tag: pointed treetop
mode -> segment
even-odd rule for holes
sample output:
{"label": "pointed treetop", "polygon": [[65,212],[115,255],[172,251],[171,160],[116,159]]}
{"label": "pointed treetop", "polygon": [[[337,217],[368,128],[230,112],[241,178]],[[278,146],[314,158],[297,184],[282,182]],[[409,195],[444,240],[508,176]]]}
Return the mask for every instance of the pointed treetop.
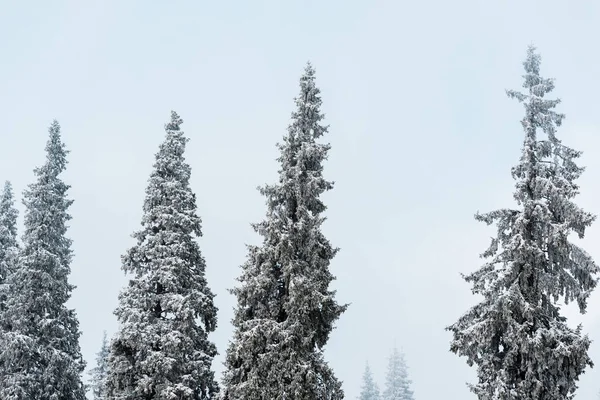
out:
{"label": "pointed treetop", "polygon": [[165,126],[165,130],[170,131],[179,131],[180,129],[180,125],[184,122],[181,118],[175,111],[171,111],[171,121]]}
{"label": "pointed treetop", "polygon": [[308,61],[305,67],[304,72],[302,75],[300,79],[302,89],[306,88],[314,90],[316,86],[315,83],[316,70],[313,66],[310,61]]}
{"label": "pointed treetop", "polygon": [[66,148],[65,144],[62,142],[61,135],[60,125],[55,118],[48,129],[49,137],[45,149],[46,150],[47,166],[48,172],[52,172],[55,177],[66,168],[67,162],[66,156],[69,152]]}
{"label": "pointed treetop", "polygon": [[12,186],[11,182],[7,180],[4,185],[3,192],[3,198],[12,197]]}
{"label": "pointed treetop", "polygon": [[9,273],[8,269],[11,262],[10,258],[15,257],[18,248],[17,235],[17,222],[18,212],[14,206],[15,204],[11,182],[6,181],[2,194],[0,196],[0,284],[4,281]]}
{"label": "pointed treetop", "polygon": [[[541,128],[543,132],[547,134],[550,141],[557,145],[561,143],[555,136],[556,128],[560,126],[565,115],[554,111],[555,107],[560,104],[561,99],[544,99],[544,96],[552,91],[555,87],[553,78],[544,78],[540,76],[540,70],[541,58],[533,45],[530,45],[527,52],[527,57],[523,64],[525,69],[523,88],[528,89],[526,93],[513,90],[507,90],[506,93],[511,98],[516,98],[519,102],[523,104],[527,112],[525,118],[521,121],[523,126],[527,133],[531,145],[536,135],[536,128]],[[534,115],[539,115],[544,118],[533,118]]]}
{"label": "pointed treetop", "polygon": [[314,76],[316,71],[315,70],[310,60],[308,61],[307,62],[305,68],[304,76],[308,77],[312,77]]}
{"label": "pointed treetop", "polygon": [[[528,95],[511,90],[507,91],[508,96],[512,98],[517,98],[521,103],[532,97],[536,97],[543,98],[545,94],[551,92],[555,87],[553,78],[544,78],[540,76],[541,57],[534,45],[529,45],[526,58],[523,64],[526,73],[523,75],[524,81],[522,87],[528,90]],[[550,109],[560,103],[559,99],[549,101]],[[560,125],[560,120],[557,124]]]}
{"label": "pointed treetop", "polygon": [[49,139],[46,145],[46,150],[49,151],[56,146],[61,147],[62,143],[61,142],[61,134],[60,125],[58,121],[54,119],[51,124],[48,130],[49,134]]}
{"label": "pointed treetop", "polygon": [[535,45],[529,44],[527,51],[527,55],[526,59],[523,64],[527,73],[535,75],[539,75],[540,70],[541,58],[540,54],[536,51],[537,49]]}
{"label": "pointed treetop", "polygon": [[107,337],[107,332],[104,330],[100,351],[96,355],[96,366],[89,371],[90,379],[91,383],[90,386],[94,399],[95,400],[105,400],[107,399],[105,387],[108,373],[108,359],[110,352]]}
{"label": "pointed treetop", "polygon": [[0,199],[0,211],[7,211],[11,208],[13,207],[14,202],[14,198],[12,185],[10,181],[6,181],[4,185],[3,191],[1,196]]}
{"label": "pointed treetop", "polygon": [[321,105],[321,100],[319,95],[320,91],[316,86],[315,80],[316,76],[316,72],[313,66],[309,60],[305,67],[304,72],[300,79],[301,96],[295,100],[300,107],[299,100],[306,102],[313,102],[317,108]]}
{"label": "pointed treetop", "polygon": [[105,329],[103,332],[103,336],[102,343],[103,345],[107,343],[108,343],[107,335],[107,331]]}
{"label": "pointed treetop", "polygon": [[[159,146],[159,150],[155,155],[156,164],[154,164],[155,170],[152,174],[159,173],[174,173],[171,169],[173,167],[171,157],[175,157],[177,163],[184,160],[185,145],[189,140],[181,129],[182,119],[175,111],[171,111],[171,121],[163,126],[166,132],[166,138]],[[182,173],[188,177],[183,179],[189,179],[190,169],[187,164],[181,167],[178,173]],[[152,190],[149,186],[148,190]]]}
{"label": "pointed treetop", "polygon": [[361,391],[359,396],[359,400],[380,400],[380,395],[379,388],[374,379],[370,367],[367,361],[363,376],[363,382],[361,387]]}
{"label": "pointed treetop", "polygon": [[395,346],[394,348],[388,362],[388,370],[386,376],[386,387],[383,396],[383,400],[414,400],[414,394],[410,387],[412,383],[408,376],[408,367],[405,358],[404,353],[399,351]]}
{"label": "pointed treetop", "polygon": [[328,126],[319,125],[325,116],[320,110],[322,104],[322,100],[320,95],[321,91],[316,85],[315,78],[315,70],[309,61],[305,68],[304,74],[300,77],[300,92],[299,96],[295,98],[296,109],[292,114],[292,123],[288,128],[288,132],[291,137],[297,136],[304,137],[308,136],[312,139],[316,139],[324,135],[328,130]]}
{"label": "pointed treetop", "polygon": [[14,207],[15,202],[14,197],[12,185],[10,181],[6,181],[4,185],[3,191],[0,197],[0,218],[3,220],[0,220],[0,228],[8,229],[13,238],[16,237],[16,222],[18,213]]}

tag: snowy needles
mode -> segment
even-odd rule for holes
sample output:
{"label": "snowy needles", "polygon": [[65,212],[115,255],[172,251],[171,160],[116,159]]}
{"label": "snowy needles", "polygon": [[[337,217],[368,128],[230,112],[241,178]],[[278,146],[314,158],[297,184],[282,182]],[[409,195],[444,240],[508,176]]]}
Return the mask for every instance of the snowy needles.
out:
{"label": "snowy needles", "polygon": [[173,111],[170,122],[165,126],[166,136],[159,149],[147,187],[143,210],[142,229],[133,235],[137,242],[122,258],[124,271],[132,275],[128,285],[121,293],[115,313],[120,323],[120,328],[112,342],[108,362],[107,399],[171,399],[208,400],[216,398],[218,387],[211,369],[212,359],[217,353],[215,345],[208,340],[208,334],[215,330],[217,321],[212,291],[208,287],[205,276],[205,262],[195,239],[201,236],[201,220],[197,213],[196,198],[189,185],[191,169],[184,159],[185,146],[188,140],[180,129],[183,120]]}
{"label": "snowy needles", "polygon": [[81,377],[85,366],[79,348],[79,325],[75,312],[65,307],[75,286],[68,283],[72,255],[71,240],[66,237],[67,223],[71,218],[67,210],[72,203],[65,195],[69,188],[59,177],[67,165],[67,151],[62,141],[58,122],[54,121],[49,130],[49,137],[46,147],[46,162],[35,170],[36,181],[24,192],[25,218],[25,230],[22,241],[23,245],[13,269],[7,279],[8,289],[6,308],[2,316],[3,327],[0,360],[0,398],[8,400],[38,399],[43,400],[85,400],[85,392]]}
{"label": "snowy needles", "polygon": [[343,398],[341,385],[324,359],[323,350],[336,321],[346,308],[337,304],[329,285],[334,278],[329,270],[330,262],[337,252],[324,236],[320,229],[326,207],[320,199],[321,194],[332,188],[332,183],[324,179],[322,163],[326,160],[329,145],[317,143],[317,139],[328,131],[322,123],[320,90],[315,86],[315,71],[309,63],[300,81],[300,92],[287,134],[280,146],[280,170],[277,184],[263,187],[259,190],[267,199],[267,218],[253,227],[263,238],[262,246],[249,246],[248,259],[242,267],[241,284],[231,292],[237,296],[238,304],[234,318],[234,337],[227,352],[223,386],[223,400],[274,400],[309,399],[338,400]]}
{"label": "snowy needles", "polygon": [[521,122],[525,135],[521,157],[511,173],[516,181],[515,199],[519,208],[499,210],[476,216],[478,220],[497,225],[497,236],[483,255],[487,262],[478,270],[464,278],[472,284],[473,292],[482,295],[484,300],[471,309],[448,329],[453,332],[452,351],[467,358],[469,365],[476,364],[478,369],[478,383],[470,387],[480,400],[561,400],[573,397],[578,377],[591,362],[587,352],[591,341],[581,333],[581,328],[571,329],[560,312],[559,301],[577,301],[581,312],[585,312],[587,299],[597,283],[598,267],[585,251],[569,241],[569,234],[576,233],[580,238],[596,217],[580,209],[573,201],[579,189],[575,182],[583,170],[575,161],[581,153],[562,144],[555,134],[565,116],[553,110],[560,102],[544,98],[554,87],[554,80],[540,77],[540,56],[530,46],[525,63],[524,92],[508,91],[508,95],[524,105],[525,115]]}

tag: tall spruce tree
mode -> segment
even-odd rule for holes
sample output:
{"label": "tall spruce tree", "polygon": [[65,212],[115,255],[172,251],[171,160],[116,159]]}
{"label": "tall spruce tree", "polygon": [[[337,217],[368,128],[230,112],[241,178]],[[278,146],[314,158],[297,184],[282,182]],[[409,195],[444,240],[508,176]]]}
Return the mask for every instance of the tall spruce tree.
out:
{"label": "tall spruce tree", "polygon": [[223,381],[223,398],[227,400],[297,400],[306,399],[335,400],[344,398],[341,385],[324,359],[323,350],[336,321],[347,307],[335,302],[335,292],[328,288],[334,278],[329,270],[330,262],[338,250],[332,247],[321,231],[326,207],[320,199],[321,194],[332,188],[332,183],[322,177],[322,165],[330,148],[329,144],[321,144],[316,141],[328,131],[322,123],[320,90],[315,86],[315,71],[309,62],[300,81],[300,94],[296,99],[296,108],[283,143],[279,145],[281,167],[277,184],[259,189],[267,199],[267,218],[262,222],[252,226],[263,238],[262,246],[249,246],[248,260],[242,266],[241,285],[233,290],[238,302],[233,320],[234,336],[227,351]]}
{"label": "tall spruce tree", "polygon": [[576,233],[581,239],[595,217],[580,208],[572,201],[580,189],[575,182],[584,169],[574,163],[581,153],[563,145],[555,133],[565,115],[553,111],[560,101],[544,98],[554,87],[554,80],[540,77],[540,56],[530,46],[525,63],[524,92],[508,91],[508,95],[524,104],[525,116],[521,121],[525,134],[521,158],[512,171],[516,184],[515,197],[518,207],[514,209],[503,209],[476,216],[476,220],[497,224],[497,235],[482,256],[488,261],[478,270],[464,278],[472,285],[472,292],[482,296],[483,300],[472,308],[448,329],[454,334],[450,350],[466,358],[468,365],[477,365],[478,383],[469,387],[481,400],[561,400],[573,398],[579,376],[591,362],[588,352],[590,341],[581,331],[581,326],[571,330],[561,313],[560,299],[566,303],[577,301],[580,311],[584,314],[588,297],[597,284],[598,267],[587,253],[569,240],[569,234]]}
{"label": "tall spruce tree", "polygon": [[385,385],[385,389],[383,393],[382,400],[414,400],[414,395],[410,387],[412,382],[408,379],[408,368],[403,353],[394,348],[388,363],[388,368]]}
{"label": "tall spruce tree", "polygon": [[3,329],[2,314],[6,308],[6,298],[8,289],[7,282],[8,277],[13,270],[19,248],[17,237],[17,223],[18,211],[15,209],[12,185],[7,181],[4,186],[3,192],[0,196],[0,330]]}
{"label": "tall spruce tree", "polygon": [[107,400],[106,391],[106,382],[108,374],[108,359],[110,351],[106,332],[106,330],[103,335],[103,338],[100,350],[97,354],[96,359],[96,366],[89,371],[92,392],[94,400]]}
{"label": "tall spruce tree", "polygon": [[0,398],[4,400],[85,400],[85,391],[81,376],[85,366],[79,347],[79,324],[74,310],[65,307],[75,286],[68,283],[72,255],[71,240],[66,237],[67,223],[71,218],[67,211],[72,202],[66,196],[69,186],[58,177],[66,169],[68,153],[62,141],[58,122],[54,120],[49,129],[49,139],[46,146],[46,162],[34,171],[37,179],[24,193],[24,204],[26,208],[24,223],[23,246],[13,273],[9,277],[9,290],[6,313],[7,329],[1,337],[2,351],[0,355]]}
{"label": "tall spruce tree", "polygon": [[371,370],[367,362],[363,376],[363,384],[361,388],[361,392],[358,400],[380,400],[380,394],[379,389],[376,383],[373,378]]}
{"label": "tall spruce tree", "polygon": [[128,285],[119,296],[119,305],[115,312],[121,326],[111,344],[107,389],[108,399],[155,399],[206,400],[215,398],[219,390],[211,368],[213,358],[217,353],[215,345],[208,340],[208,334],[215,330],[217,322],[217,309],[213,302],[214,295],[209,288],[205,276],[205,263],[196,240],[201,234],[201,219],[197,214],[196,198],[189,185],[191,169],[184,159],[184,151],[188,140],[180,129],[183,120],[173,111],[170,122],[165,126],[166,137],[159,149],[146,191],[141,230],[133,235],[137,242],[122,258],[124,271],[133,275]]}

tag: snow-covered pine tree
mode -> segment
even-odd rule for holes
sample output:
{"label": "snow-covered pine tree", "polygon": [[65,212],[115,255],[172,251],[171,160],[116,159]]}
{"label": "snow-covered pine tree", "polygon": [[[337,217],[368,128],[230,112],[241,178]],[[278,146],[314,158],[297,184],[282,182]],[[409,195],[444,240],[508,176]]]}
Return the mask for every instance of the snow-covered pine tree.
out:
{"label": "snow-covered pine tree", "polygon": [[385,388],[383,393],[382,400],[413,400],[414,396],[412,391],[410,388],[412,382],[408,377],[408,368],[403,353],[394,348],[388,363],[388,369],[386,377]]}
{"label": "snow-covered pine tree", "polygon": [[108,399],[138,400],[149,399],[207,400],[216,398],[218,388],[211,366],[213,358],[217,353],[215,345],[208,340],[208,334],[215,330],[217,322],[217,309],[213,303],[214,295],[209,288],[205,276],[205,262],[195,238],[201,236],[201,219],[197,214],[196,198],[189,185],[191,170],[184,157],[187,140],[180,128],[183,120],[173,111],[170,122],[165,126],[166,136],[158,151],[146,191],[141,230],[133,235],[137,242],[122,258],[124,271],[133,275],[128,285],[119,296],[119,304],[115,312],[121,325],[111,344],[107,390]]}
{"label": "snow-covered pine tree", "polygon": [[281,164],[278,184],[259,189],[267,199],[267,218],[252,227],[264,238],[261,246],[249,246],[249,254],[239,278],[241,285],[233,290],[238,302],[233,320],[234,336],[227,351],[223,381],[223,399],[228,400],[336,400],[344,398],[341,385],[324,359],[323,350],[336,321],[346,308],[335,301],[335,292],[328,288],[334,278],[329,270],[330,262],[337,252],[321,232],[326,207],[320,199],[321,194],[332,188],[332,183],[322,177],[323,164],[330,146],[316,142],[328,129],[322,123],[320,90],[315,86],[315,71],[309,62],[300,81],[300,94],[296,99],[296,109],[283,144],[278,145],[281,154],[278,160]]}
{"label": "snow-covered pine tree", "polygon": [[363,384],[361,388],[361,392],[358,400],[380,400],[380,394],[379,389],[376,383],[373,378],[371,370],[367,362],[363,376]]}
{"label": "snow-covered pine tree", "polygon": [[[14,264],[19,248],[17,237],[17,223],[18,211],[15,209],[12,185],[7,181],[4,186],[3,192],[0,197],[0,320],[1,314],[5,309],[5,305],[7,292],[7,279],[11,272],[14,268]],[[0,331],[5,324],[0,322]]]}
{"label": "snow-covered pine tree", "polygon": [[58,122],[54,120],[49,129],[49,139],[46,146],[46,162],[34,171],[37,179],[24,193],[25,212],[23,242],[14,271],[9,277],[6,317],[7,329],[2,336],[0,359],[0,398],[4,400],[85,400],[85,390],[81,377],[85,364],[82,358],[79,345],[79,324],[75,311],[65,307],[75,286],[68,283],[72,255],[71,240],[66,237],[67,224],[71,217],[67,211],[72,202],[66,196],[69,186],[58,177],[65,170],[67,163],[67,151],[62,141]]}
{"label": "snow-covered pine tree", "polygon": [[106,381],[108,373],[108,358],[110,349],[109,348],[106,331],[104,331],[101,348],[96,357],[96,366],[89,371],[90,379],[90,387],[91,387],[94,400],[107,400],[106,391]]}
{"label": "snow-covered pine tree", "polygon": [[525,134],[521,159],[512,171],[516,184],[515,197],[518,207],[514,209],[503,209],[476,216],[476,220],[497,224],[497,235],[482,256],[488,260],[479,270],[465,277],[472,286],[473,293],[483,296],[483,300],[472,308],[448,329],[453,333],[451,351],[467,358],[468,365],[477,365],[478,383],[469,387],[481,400],[561,400],[573,398],[579,376],[591,362],[588,352],[590,341],[581,331],[581,326],[571,330],[561,312],[559,301],[577,301],[580,311],[585,312],[588,297],[597,284],[598,267],[587,253],[569,240],[569,234],[576,233],[581,239],[595,217],[580,208],[572,201],[580,189],[575,182],[584,169],[574,163],[581,153],[563,145],[556,135],[556,130],[565,116],[553,110],[560,101],[544,98],[554,87],[554,80],[540,77],[540,57],[531,45],[525,62],[524,93],[509,90],[507,94],[525,105],[525,116],[521,121]]}

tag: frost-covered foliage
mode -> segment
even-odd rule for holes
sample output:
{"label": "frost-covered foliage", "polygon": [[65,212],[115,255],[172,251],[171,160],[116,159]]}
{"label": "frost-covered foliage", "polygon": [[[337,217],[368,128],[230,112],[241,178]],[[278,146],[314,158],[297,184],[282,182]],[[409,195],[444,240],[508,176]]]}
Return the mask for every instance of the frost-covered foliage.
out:
{"label": "frost-covered foliage", "polygon": [[201,219],[197,214],[196,198],[190,187],[191,167],[185,162],[184,151],[188,140],[180,129],[183,120],[173,111],[170,122],[165,127],[166,137],[157,154],[147,188],[143,210],[142,229],[133,235],[137,242],[122,258],[122,269],[132,276],[128,286],[121,292],[115,313],[120,323],[120,328],[111,344],[107,385],[108,399],[155,399],[204,400],[215,398],[218,388],[211,367],[213,358],[217,353],[216,348],[207,335],[215,330],[217,322],[217,309],[213,302],[214,296],[207,284],[205,276],[205,262],[195,238],[201,237]]}
{"label": "frost-covered foliage", "polygon": [[[5,184],[4,189],[0,197],[0,313],[4,312],[8,287],[7,286],[7,278],[14,268],[14,264],[19,248],[17,237],[17,222],[18,212],[15,208],[12,186],[8,180]],[[2,329],[3,323],[0,323],[0,329]]]}
{"label": "frost-covered foliage", "polygon": [[105,384],[108,374],[108,358],[110,349],[108,344],[106,332],[104,332],[101,348],[96,357],[96,366],[89,371],[90,379],[91,383],[90,384],[94,400],[107,400]]}
{"label": "frost-covered foliage", "polygon": [[589,338],[581,333],[581,326],[571,330],[560,311],[560,300],[566,302],[577,301],[581,313],[585,312],[587,299],[597,282],[598,267],[587,253],[569,240],[569,235],[574,232],[582,239],[585,229],[594,221],[594,216],[580,209],[573,201],[579,189],[575,181],[584,170],[574,163],[581,153],[562,144],[555,133],[564,116],[553,110],[559,101],[544,98],[554,87],[553,80],[540,77],[540,56],[530,46],[525,63],[524,92],[508,91],[508,95],[525,105],[525,117],[521,120],[525,135],[521,159],[512,171],[516,184],[515,197],[518,207],[514,209],[503,209],[476,216],[478,220],[497,225],[497,235],[482,256],[488,261],[478,270],[464,278],[472,285],[472,292],[484,298],[448,329],[454,334],[450,349],[461,356],[465,356],[469,365],[477,365],[478,383],[470,387],[481,400],[561,400],[573,398],[578,378],[592,362],[588,356]]}
{"label": "frost-covered foliage", "polygon": [[65,196],[69,188],[58,176],[66,169],[67,152],[61,139],[59,122],[54,121],[49,130],[49,139],[46,146],[46,163],[35,170],[36,182],[30,185],[24,193],[24,204],[26,208],[24,223],[23,247],[13,272],[9,277],[9,288],[6,313],[7,329],[2,336],[0,359],[0,398],[4,400],[85,400],[85,392],[81,377],[85,364],[82,359],[79,344],[79,325],[75,312],[65,307],[75,286],[68,283],[72,255],[71,240],[65,237],[70,216],[67,211],[72,202]]}
{"label": "frost-covered foliage", "polygon": [[361,392],[358,400],[380,400],[380,394],[379,389],[376,383],[373,378],[371,370],[367,363],[363,376],[363,383],[361,388]]}
{"label": "frost-covered foliage", "polygon": [[403,354],[395,348],[394,349],[388,363],[388,369],[386,377],[385,388],[383,393],[382,400],[413,400],[414,396],[412,391],[410,388],[412,382],[408,377],[408,368]]}
{"label": "frost-covered foliage", "polygon": [[324,359],[323,351],[336,321],[346,308],[335,301],[335,292],[328,288],[334,278],[329,270],[330,262],[337,252],[321,232],[326,207],[320,199],[321,194],[332,188],[332,183],[322,177],[322,163],[327,157],[329,145],[316,142],[328,130],[322,123],[320,90],[315,86],[315,71],[309,63],[300,81],[300,94],[296,99],[296,109],[283,144],[278,145],[281,154],[278,160],[281,164],[278,184],[259,189],[267,200],[267,218],[253,227],[264,238],[261,246],[250,246],[247,261],[242,266],[241,285],[233,290],[238,302],[233,321],[234,337],[227,351],[223,381],[223,400],[281,400],[302,399],[336,400],[344,398],[341,385]]}

